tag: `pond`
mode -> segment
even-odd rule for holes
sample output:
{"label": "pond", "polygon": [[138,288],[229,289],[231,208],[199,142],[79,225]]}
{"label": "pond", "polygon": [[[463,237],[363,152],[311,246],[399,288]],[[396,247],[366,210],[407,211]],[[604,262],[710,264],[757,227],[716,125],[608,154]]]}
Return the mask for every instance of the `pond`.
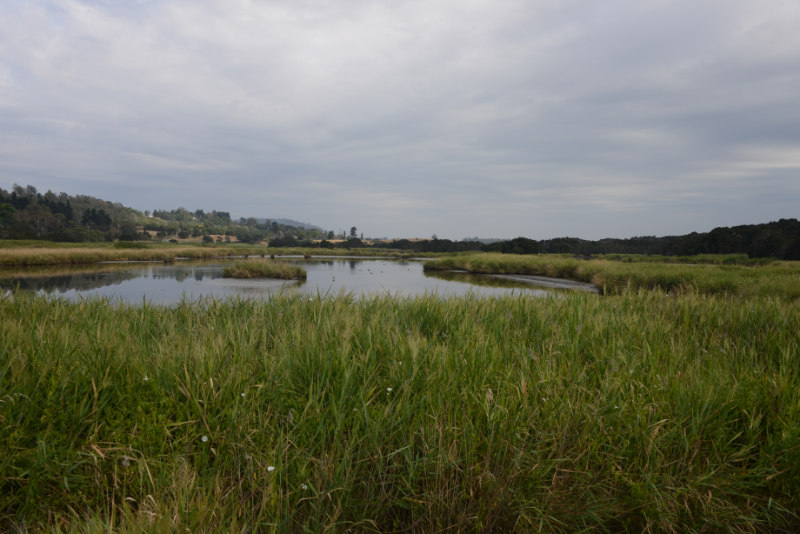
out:
{"label": "pond", "polygon": [[223,279],[222,270],[229,260],[199,261],[105,263],[75,267],[30,268],[23,271],[0,271],[0,290],[20,289],[71,299],[105,297],[130,303],[139,303],[145,300],[154,304],[170,304],[209,297],[221,299],[231,297],[267,297],[280,293],[297,293],[323,297],[349,294],[357,297],[379,295],[412,296],[431,294],[440,296],[477,295],[481,296],[518,295],[540,296],[549,294],[555,289],[595,290],[591,285],[536,277],[507,277],[450,272],[423,272],[423,262],[414,260],[398,261],[383,259],[349,257],[280,258],[301,265],[308,273],[306,282],[263,279],[255,280]]}

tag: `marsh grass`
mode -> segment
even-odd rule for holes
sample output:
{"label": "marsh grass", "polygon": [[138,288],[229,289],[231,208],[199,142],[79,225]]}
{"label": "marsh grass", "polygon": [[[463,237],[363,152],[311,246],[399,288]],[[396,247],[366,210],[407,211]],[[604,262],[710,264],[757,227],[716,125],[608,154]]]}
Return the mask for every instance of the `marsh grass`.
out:
{"label": "marsh grass", "polygon": [[236,261],[231,265],[227,265],[222,272],[224,277],[244,279],[270,278],[277,279],[305,280],[307,276],[306,271],[301,267],[284,261],[268,260],[252,260]]}
{"label": "marsh grass", "polygon": [[774,296],[791,301],[800,300],[800,262],[775,261],[764,265],[738,265],[711,263],[686,264],[680,263],[662,263],[650,261],[616,261],[605,259],[580,259],[562,255],[524,255],[481,253],[439,258],[427,261],[424,266],[425,270],[463,270],[476,273],[535,275],[569,279],[596,284],[605,294],[618,294],[625,291],[641,289],[654,289],[671,293],[677,292],[725,295],[742,297],[757,296]]}
{"label": "marsh grass", "polygon": [[635,254],[599,254],[590,256],[594,259],[606,259],[614,261],[645,263],[673,263],[696,264],[733,265],[765,265],[777,261],[773,258],[751,258],[746,254],[700,254],[689,256],[675,256]]}
{"label": "marsh grass", "polygon": [[267,255],[269,250],[265,247],[231,246],[198,246],[170,245],[138,247],[131,248],[125,247],[91,245],[82,247],[32,247],[0,248],[0,267],[16,267],[46,265],[72,265],[94,263],[109,261],[171,261],[178,258],[195,259],[207,259],[251,255]]}
{"label": "marsh grass", "polygon": [[800,308],[779,298],[758,297],[733,301],[728,297],[627,290],[611,296],[564,294],[551,298],[314,298],[286,295],[265,301],[208,301],[161,307],[94,300],[71,302],[16,293],[0,299],[0,531],[107,531],[438,531],[792,531],[800,527],[800,365]]}

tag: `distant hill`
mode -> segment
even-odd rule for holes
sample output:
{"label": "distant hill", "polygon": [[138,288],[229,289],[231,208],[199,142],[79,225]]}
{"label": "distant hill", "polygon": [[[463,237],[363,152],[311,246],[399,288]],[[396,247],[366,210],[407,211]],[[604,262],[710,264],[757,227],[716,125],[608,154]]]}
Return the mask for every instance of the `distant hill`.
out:
{"label": "distant hill", "polygon": [[270,218],[256,218],[257,224],[264,224],[268,221],[277,223],[280,225],[294,227],[309,230],[318,230],[322,232],[323,228],[309,223],[300,222],[293,220],[289,219],[277,218],[278,219]]}
{"label": "distant hill", "polygon": [[157,209],[152,212],[141,212],[118,203],[83,195],[72,196],[66,193],[40,192],[31,184],[25,187],[15,184],[9,192],[0,187],[0,239],[36,239],[56,241],[85,242],[83,241],[197,239],[205,242],[234,240],[252,243],[284,239],[302,242],[324,239],[328,233],[319,227],[287,219],[275,219],[267,226],[264,219],[237,221],[231,219],[229,212],[217,211],[206,212],[201,209],[191,211],[181,207],[170,210]]}

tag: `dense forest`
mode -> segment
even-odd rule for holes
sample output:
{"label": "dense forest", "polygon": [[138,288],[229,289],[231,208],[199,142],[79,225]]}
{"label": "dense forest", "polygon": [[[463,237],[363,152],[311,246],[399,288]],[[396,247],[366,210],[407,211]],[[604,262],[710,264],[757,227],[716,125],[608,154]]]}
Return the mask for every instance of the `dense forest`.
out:
{"label": "dense forest", "polygon": [[237,241],[251,243],[267,241],[271,247],[388,248],[420,253],[433,252],[490,251],[522,254],[563,253],[584,256],[603,254],[639,254],[673,256],[687,256],[701,254],[745,254],[753,258],[770,257],[789,260],[800,260],[800,222],[796,219],[783,219],[770,223],[716,228],[709,232],[667,237],[646,236],[623,239],[610,238],[593,241],[567,237],[538,241],[523,237],[488,244],[475,240],[452,241],[447,239],[378,241],[374,242],[358,237],[354,226],[349,235],[313,228],[305,228],[252,218],[233,220],[228,212],[178,209],[142,212],[114,203],[87,196],[71,196],[64,193],[39,193],[35,187],[14,185],[11,191],[0,190],[0,239],[33,239],[76,242],[93,241],[201,238],[205,242]]}

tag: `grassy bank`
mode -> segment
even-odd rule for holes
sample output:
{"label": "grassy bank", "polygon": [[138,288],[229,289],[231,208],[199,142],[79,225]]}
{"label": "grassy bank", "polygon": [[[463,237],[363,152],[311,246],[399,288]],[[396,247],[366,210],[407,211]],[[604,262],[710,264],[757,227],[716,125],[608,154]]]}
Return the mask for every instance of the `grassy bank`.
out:
{"label": "grassy bank", "polygon": [[423,267],[427,270],[463,270],[476,273],[533,275],[570,279],[594,284],[603,289],[605,293],[619,293],[626,290],[647,289],[657,289],[664,292],[688,292],[746,297],[755,296],[774,296],[791,301],[800,299],[800,262],[773,262],[762,265],[730,265],[709,263],[693,264],[671,263],[659,263],[651,261],[616,261],[605,259],[581,259],[560,255],[522,255],[479,253],[428,260]]}
{"label": "grassy bank", "polygon": [[0,530],[97,531],[114,528],[127,531],[401,531],[576,531],[584,529],[650,531],[788,531],[800,528],[800,378],[798,374],[800,308],[781,299],[757,297],[741,300],[696,294],[627,291],[611,296],[568,294],[549,299],[316,299],[283,296],[265,301],[208,302],[163,308],[90,301],[72,303],[17,294],[0,299]]}
{"label": "grassy bank", "polygon": [[271,260],[236,261],[231,265],[226,266],[223,271],[223,277],[243,279],[271,278],[276,279],[305,280],[307,275],[304,269],[298,266],[286,262]]}

